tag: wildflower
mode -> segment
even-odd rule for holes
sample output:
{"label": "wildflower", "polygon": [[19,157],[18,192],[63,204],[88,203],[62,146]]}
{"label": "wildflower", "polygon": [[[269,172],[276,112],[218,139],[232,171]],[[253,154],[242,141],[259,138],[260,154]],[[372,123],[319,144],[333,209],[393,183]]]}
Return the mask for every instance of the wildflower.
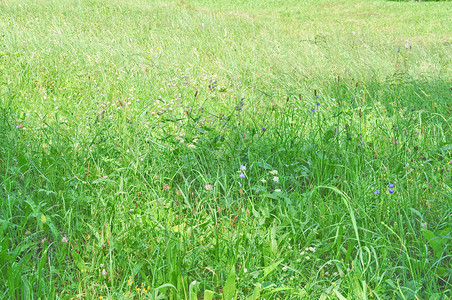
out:
{"label": "wildflower", "polygon": [[209,191],[213,189],[213,185],[211,184],[206,184],[205,187],[205,189]]}
{"label": "wildflower", "polygon": [[246,166],[245,165],[241,165],[240,170],[242,171],[246,171]]}
{"label": "wildflower", "polygon": [[281,192],[281,189],[275,189],[275,193],[276,191],[277,193]]}
{"label": "wildflower", "polygon": [[375,190],[374,193],[375,195],[379,195],[380,193],[380,191],[379,190]]}
{"label": "wildflower", "polygon": [[315,113],[315,109],[312,109],[311,112],[314,113]]}
{"label": "wildflower", "polygon": [[265,184],[267,182],[266,179],[262,178],[260,181]]}
{"label": "wildflower", "polygon": [[311,258],[308,256],[305,257],[307,261],[308,260]]}
{"label": "wildflower", "polygon": [[241,188],[242,186],[242,185],[239,181],[238,183]]}
{"label": "wildflower", "polygon": [[266,131],[266,127],[262,127],[262,129],[261,127],[262,131]]}
{"label": "wildflower", "polygon": [[393,189],[389,189],[389,193],[392,194],[394,193],[394,190]]}
{"label": "wildflower", "polygon": [[134,209],[133,208],[129,210],[130,213],[134,212]]}
{"label": "wildflower", "polygon": [[104,264],[100,264],[100,268],[103,268],[104,266]]}
{"label": "wildflower", "polygon": [[392,183],[387,186],[391,189],[395,188],[394,187],[394,183],[393,185]]}
{"label": "wildflower", "polygon": [[241,178],[245,178],[245,174],[243,172],[238,176]]}
{"label": "wildflower", "polygon": [[102,275],[105,276],[107,275],[107,272],[104,268],[102,271]]}
{"label": "wildflower", "polygon": [[321,103],[319,102],[317,102],[316,106],[317,104],[317,107],[320,107]]}
{"label": "wildflower", "polygon": [[274,176],[273,179],[274,182],[279,182],[279,178],[276,176]]}
{"label": "wildflower", "polygon": [[68,243],[68,238],[65,236],[64,236],[61,241],[64,243]]}
{"label": "wildflower", "polygon": [[278,173],[278,171],[277,170],[273,170],[268,172],[273,175],[277,175]]}

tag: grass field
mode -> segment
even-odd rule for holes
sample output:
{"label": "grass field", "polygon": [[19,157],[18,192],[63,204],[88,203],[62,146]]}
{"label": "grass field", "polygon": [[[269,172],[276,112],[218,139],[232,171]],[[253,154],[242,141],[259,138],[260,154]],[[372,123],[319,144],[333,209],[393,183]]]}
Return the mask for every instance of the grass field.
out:
{"label": "grass field", "polygon": [[377,0],[160,1],[144,0],[0,0],[0,299],[451,299],[452,291],[452,2],[400,2]]}

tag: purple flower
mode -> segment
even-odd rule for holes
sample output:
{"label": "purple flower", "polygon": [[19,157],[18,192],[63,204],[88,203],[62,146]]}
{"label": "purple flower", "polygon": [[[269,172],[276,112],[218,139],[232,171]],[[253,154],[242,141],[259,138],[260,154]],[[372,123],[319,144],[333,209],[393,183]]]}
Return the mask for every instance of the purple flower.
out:
{"label": "purple flower", "polygon": [[320,105],[320,102],[317,102],[316,106],[317,104],[317,107],[320,107],[321,103]]}
{"label": "purple flower", "polygon": [[242,186],[242,185],[239,181],[238,183],[241,188]]}
{"label": "purple flower", "polygon": [[262,131],[266,131],[266,127],[262,127]]}
{"label": "purple flower", "polygon": [[241,165],[240,170],[242,171],[246,171],[246,166],[245,165]]}
{"label": "purple flower", "polygon": [[380,191],[379,190],[375,190],[374,193],[375,195],[379,195],[380,193]]}
{"label": "purple flower", "polygon": [[392,194],[394,193],[394,190],[393,189],[389,189],[389,193]]}
{"label": "purple flower", "polygon": [[390,184],[387,186],[391,189],[394,189],[394,184],[390,183],[392,184]]}
{"label": "purple flower", "polygon": [[318,97],[320,96],[316,95],[316,99],[320,98]]}
{"label": "purple flower", "polygon": [[245,174],[243,173],[242,173],[238,176],[241,178],[245,178]]}
{"label": "purple flower", "polygon": [[311,112],[314,113],[315,113],[315,109],[312,109]]}

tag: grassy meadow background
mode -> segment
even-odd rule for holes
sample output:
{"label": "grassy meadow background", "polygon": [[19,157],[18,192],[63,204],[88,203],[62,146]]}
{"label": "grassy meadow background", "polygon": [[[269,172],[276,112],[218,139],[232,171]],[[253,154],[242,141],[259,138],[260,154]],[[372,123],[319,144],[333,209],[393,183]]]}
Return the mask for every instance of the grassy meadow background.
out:
{"label": "grassy meadow background", "polygon": [[0,299],[450,299],[452,287],[452,2],[401,2],[377,0],[165,1],[137,0],[0,0]]}

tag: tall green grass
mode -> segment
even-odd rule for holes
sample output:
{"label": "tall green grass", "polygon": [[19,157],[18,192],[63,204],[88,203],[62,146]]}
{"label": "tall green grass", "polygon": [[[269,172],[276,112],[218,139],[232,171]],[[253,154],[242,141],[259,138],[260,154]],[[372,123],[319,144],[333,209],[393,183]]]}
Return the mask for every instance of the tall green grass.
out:
{"label": "tall green grass", "polygon": [[0,297],[7,299],[71,298],[104,299],[232,299],[450,299],[451,283],[452,120],[450,25],[447,18],[452,7],[447,3],[432,3],[373,1],[278,1],[229,3],[225,1],[42,1],[0,1]]}

